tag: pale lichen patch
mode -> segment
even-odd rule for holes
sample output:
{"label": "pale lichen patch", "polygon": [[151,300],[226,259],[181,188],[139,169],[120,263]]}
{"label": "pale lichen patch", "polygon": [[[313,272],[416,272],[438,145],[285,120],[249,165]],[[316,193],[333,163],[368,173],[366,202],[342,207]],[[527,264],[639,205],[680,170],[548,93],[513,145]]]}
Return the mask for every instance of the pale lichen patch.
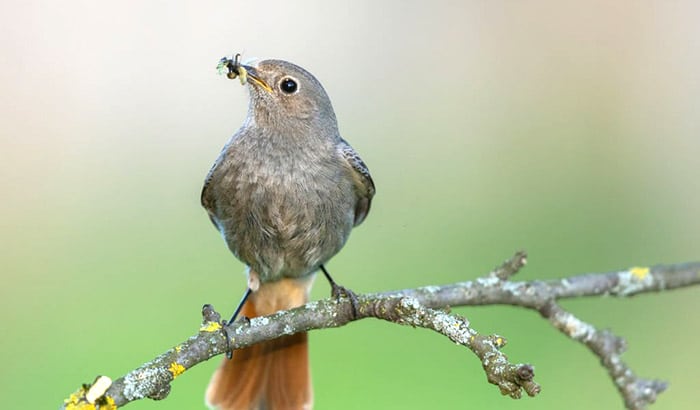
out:
{"label": "pale lichen patch", "polygon": [[265,326],[269,324],[269,319],[266,317],[257,317],[250,320],[250,325],[253,327],[261,326]]}
{"label": "pale lichen patch", "polygon": [[444,334],[454,342],[461,345],[467,345],[470,343],[472,335],[468,326],[468,321],[442,313],[434,320],[434,325],[436,330]]}
{"label": "pale lichen patch", "polygon": [[155,368],[143,368],[132,372],[124,377],[124,389],[123,387],[124,396],[130,401],[144,398],[153,393],[156,389],[156,385],[164,380],[172,379],[172,373],[162,368],[159,367]]}
{"label": "pale lichen patch", "polygon": [[417,299],[410,297],[403,297],[405,298],[401,298],[400,305],[401,307],[414,310],[419,309],[421,305],[420,304]]}
{"label": "pale lichen patch", "polygon": [[586,323],[577,318],[573,315],[567,313],[563,321],[565,333],[571,337],[577,340],[589,340],[595,332],[595,328],[589,324]]}
{"label": "pale lichen patch", "polygon": [[[504,291],[514,295],[518,295],[522,293],[523,288],[522,284],[515,282],[505,281],[507,282],[503,282],[501,286]],[[533,291],[532,289],[529,291]]]}
{"label": "pale lichen patch", "polygon": [[618,272],[618,284],[611,289],[611,293],[622,296],[626,296],[643,290],[649,287],[653,284],[653,275],[650,274],[650,269],[647,267],[633,267],[626,271]]}
{"label": "pale lichen patch", "polygon": [[499,285],[497,284],[501,283],[501,280],[497,276],[489,276],[485,277],[481,277],[476,279],[476,282],[481,285],[486,287]]}

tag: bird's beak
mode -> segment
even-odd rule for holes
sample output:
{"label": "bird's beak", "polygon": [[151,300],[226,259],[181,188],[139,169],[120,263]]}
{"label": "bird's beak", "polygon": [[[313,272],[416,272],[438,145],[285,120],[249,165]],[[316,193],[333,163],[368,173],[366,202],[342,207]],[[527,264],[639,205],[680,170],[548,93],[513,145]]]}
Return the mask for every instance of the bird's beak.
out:
{"label": "bird's beak", "polygon": [[268,92],[272,94],[272,88],[260,77],[256,68],[251,66],[243,65],[238,66],[239,75],[242,77],[242,81],[246,81],[251,84],[258,86]]}
{"label": "bird's beak", "polygon": [[242,85],[248,83],[260,87],[269,93],[273,92],[272,87],[265,82],[259,74],[256,67],[247,65],[240,64],[240,54],[236,54],[236,56],[232,59],[225,57],[220,60],[217,66],[217,70],[221,75],[227,68],[228,72],[226,74],[229,79],[239,78]]}

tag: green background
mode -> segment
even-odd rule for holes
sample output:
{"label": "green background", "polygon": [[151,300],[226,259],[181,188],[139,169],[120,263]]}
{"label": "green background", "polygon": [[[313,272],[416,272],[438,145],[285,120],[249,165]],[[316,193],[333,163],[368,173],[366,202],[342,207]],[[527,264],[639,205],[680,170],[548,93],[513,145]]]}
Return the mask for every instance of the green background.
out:
{"label": "green background", "polygon": [[[101,374],[117,377],[195,333],[203,303],[230,313],[244,289],[243,267],[229,252],[198,203],[202,181],[224,142],[240,125],[246,113],[247,92],[237,83],[216,75],[214,66],[226,54],[288,59],[309,69],[323,82],[333,101],[342,132],[368,163],[378,189],[371,214],[329,266],[338,281],[361,293],[475,279],[521,248],[530,252],[529,264],[517,279],[528,280],[700,259],[700,75],[700,8],[696,2],[439,1],[343,2],[101,2],[8,1],[0,4],[0,266],[0,318],[3,330],[0,352],[0,391],[4,408],[56,408],[73,389]],[[534,363],[542,394],[516,401],[500,396],[471,353],[430,332],[369,320],[310,334],[317,409],[502,408],[506,409],[621,408],[621,401],[598,360],[582,346],[564,337],[533,312],[509,307],[458,308],[482,333],[497,332],[510,340],[505,351],[512,361]],[[698,289],[685,289],[624,300],[595,298],[562,303],[582,319],[626,337],[630,347],[624,358],[641,376],[664,378],[672,383],[653,409],[692,409],[698,386]],[[193,368],[174,382],[171,396],[163,402],[140,401],[129,409],[203,409],[203,391],[218,359]],[[326,298],[329,286],[319,278],[312,297]]]}

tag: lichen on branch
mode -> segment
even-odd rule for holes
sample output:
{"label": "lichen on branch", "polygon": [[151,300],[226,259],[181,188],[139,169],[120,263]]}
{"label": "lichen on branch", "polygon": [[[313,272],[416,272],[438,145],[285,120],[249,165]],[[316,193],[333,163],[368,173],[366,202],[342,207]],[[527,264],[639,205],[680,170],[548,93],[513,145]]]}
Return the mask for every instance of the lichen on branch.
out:
{"label": "lichen on branch", "polygon": [[668,387],[663,381],[640,379],[620,358],[626,346],[624,340],[607,331],[601,331],[560,307],[557,300],[587,296],[609,296],[628,297],[642,293],[663,291],[700,284],[700,262],[632,268],[614,272],[578,275],[553,280],[517,282],[509,280],[526,264],[525,252],[519,252],[488,274],[473,281],[357,296],[357,311],[348,298],[328,299],[311,302],[297,308],[225,326],[219,315],[210,304],[202,308],[203,321],[197,333],[154,359],[117,379],[98,398],[90,397],[91,385],[84,385],[63,402],[62,409],[112,409],[143,398],[165,399],[170,391],[170,383],[188,369],[215,356],[285,335],[317,329],[340,327],[352,321],[372,317],[398,324],[430,329],[469,349],[480,361],[489,382],[497,386],[502,394],[519,399],[523,391],[530,396],[538,395],[540,387],[534,380],[534,367],[529,364],[512,364],[501,351],[507,343],[501,335],[480,335],[465,318],[442,310],[448,307],[502,304],[525,307],[537,311],[564,335],[584,345],[599,358],[628,409],[643,409]]}

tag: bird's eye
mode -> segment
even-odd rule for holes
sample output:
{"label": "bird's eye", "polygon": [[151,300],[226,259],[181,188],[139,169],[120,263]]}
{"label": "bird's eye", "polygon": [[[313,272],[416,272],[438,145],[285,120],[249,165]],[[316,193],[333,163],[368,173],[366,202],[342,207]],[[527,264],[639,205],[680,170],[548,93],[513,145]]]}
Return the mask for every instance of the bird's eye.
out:
{"label": "bird's eye", "polygon": [[280,88],[283,92],[287,94],[291,94],[295,92],[297,90],[298,86],[296,81],[290,78],[284,78],[280,83]]}

